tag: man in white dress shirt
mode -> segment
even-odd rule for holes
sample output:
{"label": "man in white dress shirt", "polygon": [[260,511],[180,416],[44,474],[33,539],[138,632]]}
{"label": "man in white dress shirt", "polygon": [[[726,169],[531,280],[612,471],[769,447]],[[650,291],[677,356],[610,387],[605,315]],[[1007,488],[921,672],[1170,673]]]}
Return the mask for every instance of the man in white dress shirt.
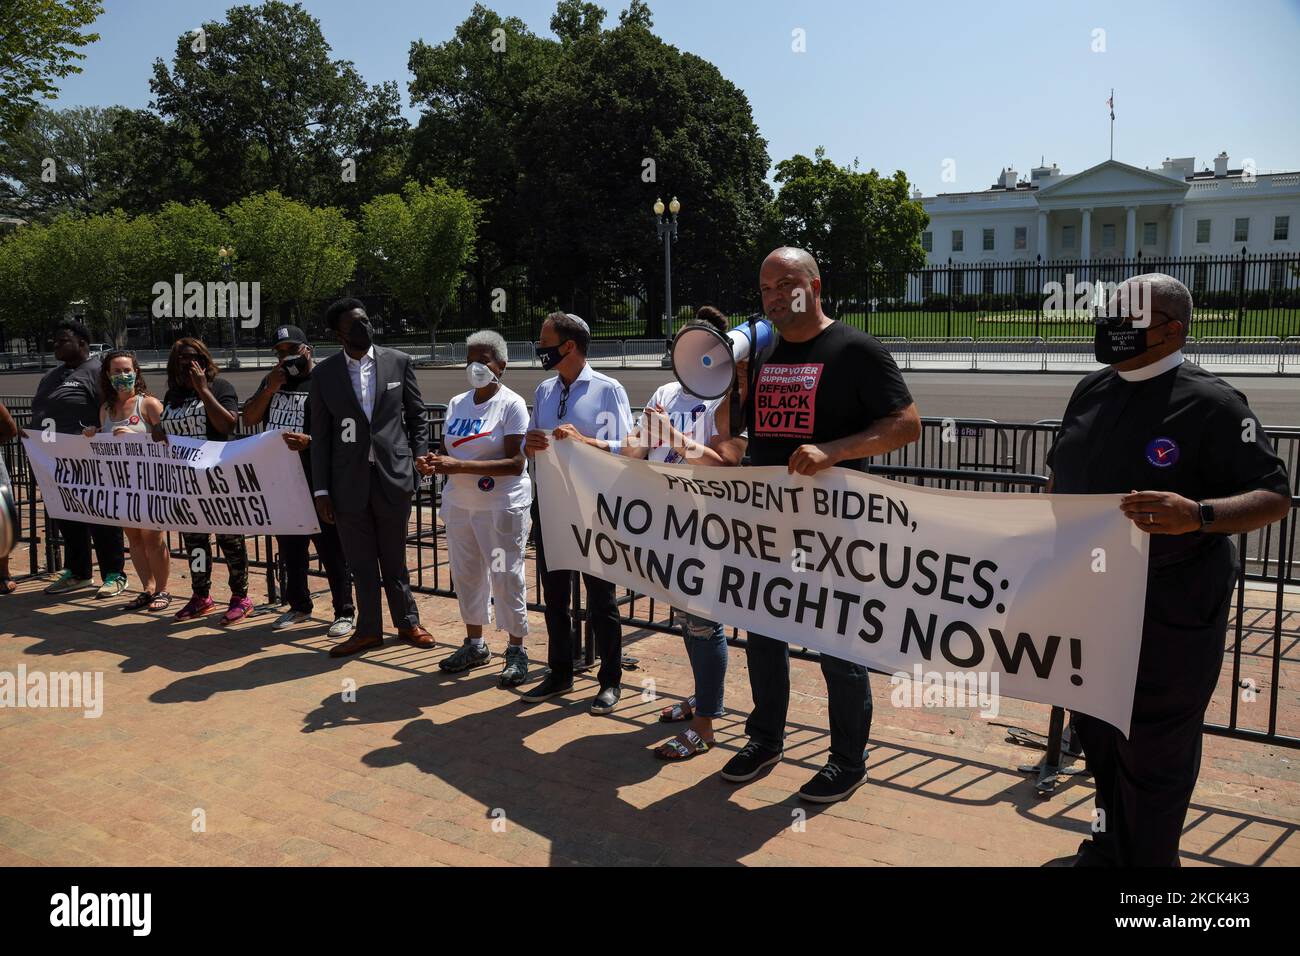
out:
{"label": "man in white dress shirt", "polygon": [[[621,383],[591,368],[585,359],[591,335],[583,319],[567,313],[552,313],[543,324],[536,351],[544,369],[557,373],[537,386],[532,416],[523,451],[529,456],[546,453],[553,439],[577,440],[616,454],[632,424],[629,400]],[[537,564],[542,583],[548,638],[549,676],[522,697],[527,702],[539,702],[572,690],[574,650],[572,636],[570,571],[547,570],[537,500],[532,504]],[[621,692],[621,631],[614,584],[583,573],[588,601],[589,618],[601,659],[598,675],[600,689],[590,708],[593,714],[608,714],[614,709]]]}
{"label": "man in white dress shirt", "polygon": [[382,645],[381,583],[399,638],[416,647],[433,647],[433,637],[420,625],[418,611],[410,589],[406,557],[406,539],[412,492],[419,481],[412,462],[427,452],[428,428],[412,362],[405,352],[373,345],[373,333],[363,303],[356,299],[342,299],[332,304],[326,314],[326,326],[337,334],[344,350],[320,363],[313,372],[309,400],[311,424],[311,460],[316,509],[321,522],[335,523],[356,582],[357,628],[351,639],[331,649],[331,656],[342,657]]}

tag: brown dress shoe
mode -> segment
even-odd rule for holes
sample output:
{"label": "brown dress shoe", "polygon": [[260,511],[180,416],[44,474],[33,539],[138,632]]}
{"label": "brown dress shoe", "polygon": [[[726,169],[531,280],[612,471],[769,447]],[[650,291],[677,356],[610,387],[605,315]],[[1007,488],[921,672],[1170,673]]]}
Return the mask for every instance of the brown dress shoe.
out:
{"label": "brown dress shoe", "polygon": [[431,634],[419,624],[409,628],[398,628],[398,637],[410,645],[420,648],[432,648],[437,645]]}
{"label": "brown dress shoe", "polygon": [[363,636],[355,635],[346,641],[331,648],[329,652],[330,656],[335,658],[349,656],[374,647],[380,647],[384,644],[382,635]]}

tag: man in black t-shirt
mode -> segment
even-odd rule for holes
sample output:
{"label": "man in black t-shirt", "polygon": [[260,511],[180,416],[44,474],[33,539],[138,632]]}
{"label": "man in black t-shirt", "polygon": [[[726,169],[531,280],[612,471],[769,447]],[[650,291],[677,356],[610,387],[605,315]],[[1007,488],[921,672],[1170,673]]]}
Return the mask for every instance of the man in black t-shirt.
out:
{"label": "man in black t-shirt", "polygon": [[1076,725],[1096,787],[1097,816],[1092,837],[1081,845],[1075,865],[1176,866],[1184,821],[1199,769],[1204,716],[1220,674],[1237,563],[1230,535],[1248,532],[1283,518],[1289,510],[1291,491],[1286,469],[1242,394],[1219,378],[1182,358],[1192,318],[1192,298],[1182,282],[1161,273],[1130,278],[1111,299],[1107,318],[1097,323],[1095,352],[1107,367],[1083,377],[1068,403],[1058,437],[1048,454],[1053,494],[1123,494],[1120,507],[1138,529],[1151,535],[1144,621],[1129,737],[1101,719],[1076,713]]}
{"label": "man in black t-shirt", "polygon": [[[820,306],[821,281],[816,261],[805,250],[783,247],[769,254],[759,272],[764,311],[780,338],[754,375],[748,451],[753,465],[785,465],[792,474],[812,475],[837,465],[865,472],[867,459],[897,449],[919,438],[922,429],[915,404],[892,357],[875,338],[827,317]],[[798,793],[802,799],[826,804],[846,798],[865,780],[865,749],[870,729],[872,706],[867,667],[822,653],[821,668],[827,685],[831,746],[828,762]],[[789,697],[788,635],[770,637],[750,632],[746,650],[754,708],[745,726],[750,741],[721,771],[724,780],[747,781],[781,758]]]}
{"label": "man in black t-shirt", "polygon": [[[83,324],[74,320],[65,320],[57,327],[54,342],[54,355],[62,364],[45,375],[39,383],[31,405],[31,429],[42,433],[49,425],[56,434],[81,435],[85,427],[98,427],[100,406],[103,399],[99,393],[100,358],[89,357],[90,332]],[[92,584],[92,540],[103,580],[96,597],[112,597],[122,592],[126,585],[123,531],[117,526],[60,519],[55,522],[64,541],[64,570],[44,592],[54,595],[67,593]]]}
{"label": "man in black t-shirt", "polygon": [[[248,426],[264,423],[266,429],[281,429],[286,446],[299,453],[309,488],[312,482],[310,454],[310,414],[308,400],[314,361],[311,347],[303,331],[296,326],[282,326],[276,329],[273,349],[280,362],[263,380],[257,391],[243,407],[243,420]],[[277,540],[284,566],[285,582],[284,599],[290,608],[271,625],[277,631],[309,619],[314,607],[308,581],[308,544],[313,543],[324,567],[332,595],[334,619],[328,631],[330,638],[343,639],[354,631],[355,614],[350,573],[335,524],[320,522],[320,532],[315,535],[278,535]]]}

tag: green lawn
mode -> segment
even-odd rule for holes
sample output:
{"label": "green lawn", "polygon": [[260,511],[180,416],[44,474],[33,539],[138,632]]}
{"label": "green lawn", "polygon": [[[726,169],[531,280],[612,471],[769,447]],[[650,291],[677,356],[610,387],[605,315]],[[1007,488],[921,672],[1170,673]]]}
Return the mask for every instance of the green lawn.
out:
{"label": "green lawn", "polygon": [[[996,338],[1039,336],[1043,338],[1092,337],[1093,325],[1084,318],[1041,317],[1036,321],[1033,315],[1025,313],[937,312],[911,312],[846,312],[838,318],[879,337],[927,338],[946,337]],[[1246,310],[1240,333],[1247,336],[1300,336],[1300,310]],[[1192,333],[1196,338],[1238,335],[1238,320],[1234,310],[1198,309],[1195,313]],[[643,320],[596,321],[592,332],[597,339],[637,339],[646,337]],[[499,328],[507,340],[528,340],[533,337],[527,325],[513,325]],[[439,331],[439,341],[462,340],[471,329],[447,329]],[[742,313],[730,316],[736,324],[745,319]]]}

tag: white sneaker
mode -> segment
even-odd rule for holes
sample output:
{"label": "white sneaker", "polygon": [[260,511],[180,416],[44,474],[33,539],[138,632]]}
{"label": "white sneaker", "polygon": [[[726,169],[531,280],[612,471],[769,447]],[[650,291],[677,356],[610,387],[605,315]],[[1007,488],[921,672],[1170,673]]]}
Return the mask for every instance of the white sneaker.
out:
{"label": "white sneaker", "polygon": [[279,616],[272,625],[272,630],[281,630],[310,619],[310,614],[306,612],[301,612],[289,610]]}
{"label": "white sneaker", "polygon": [[353,617],[341,616],[334,620],[327,632],[328,637],[335,639],[339,639],[347,637],[353,632],[355,625]]}

